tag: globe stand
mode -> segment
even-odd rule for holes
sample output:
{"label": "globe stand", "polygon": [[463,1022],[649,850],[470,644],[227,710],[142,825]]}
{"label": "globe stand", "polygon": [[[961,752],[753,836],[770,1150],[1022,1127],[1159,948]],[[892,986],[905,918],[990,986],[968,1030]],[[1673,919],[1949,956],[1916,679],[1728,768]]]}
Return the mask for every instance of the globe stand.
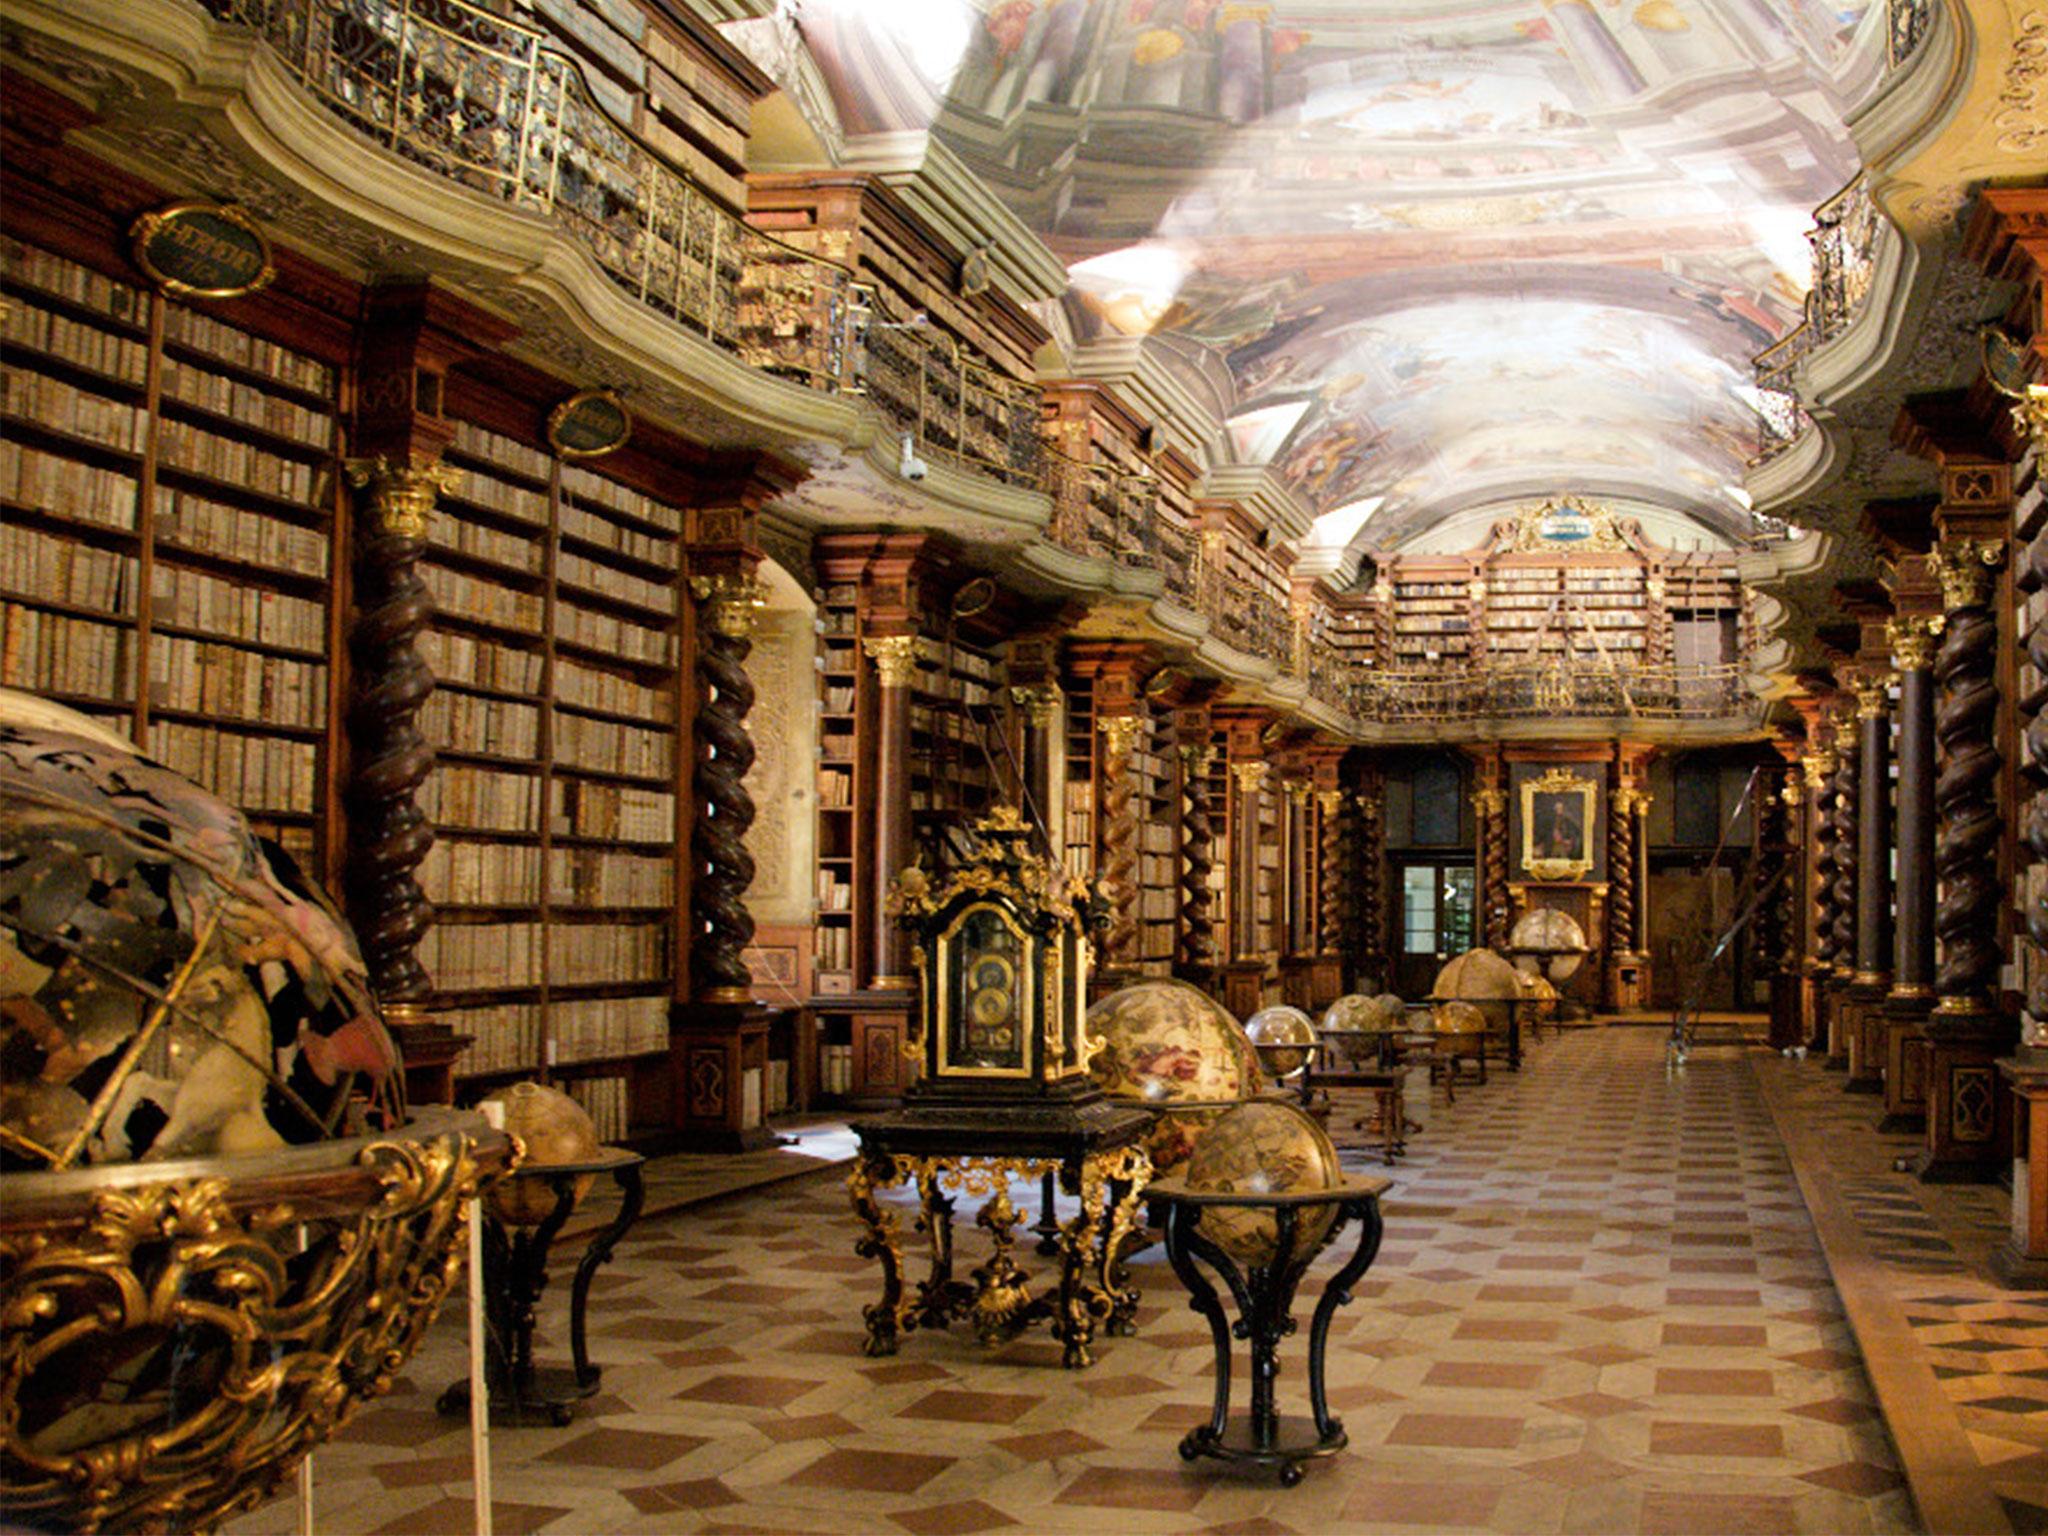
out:
{"label": "globe stand", "polygon": [[[1335,1454],[1349,1443],[1343,1424],[1327,1410],[1325,1363],[1328,1333],[1337,1308],[1352,1300],[1351,1289],[1378,1253],[1383,1224],[1376,1198],[1390,1186],[1388,1180],[1354,1175],[1327,1189],[1281,1194],[1193,1190],[1179,1177],[1158,1180],[1144,1191],[1156,1224],[1163,1223],[1168,1260],[1190,1294],[1190,1307],[1208,1319],[1215,1347],[1215,1390],[1210,1420],[1188,1432],[1178,1447],[1183,1460],[1206,1457],[1276,1472],[1282,1487],[1299,1485],[1307,1461]],[[1309,1419],[1278,1414],[1275,1402],[1278,1342],[1296,1331],[1291,1309],[1300,1281],[1319,1252],[1354,1219],[1360,1232],[1354,1253],[1328,1283],[1311,1319],[1308,1348]],[[1271,1209],[1276,1228],[1272,1262],[1243,1266],[1201,1233],[1199,1223],[1204,1209]],[[1230,1423],[1232,1332],[1250,1342],[1250,1411],[1246,1420]],[[1336,1219],[1322,1242],[1300,1245],[1295,1238],[1302,1213],[1312,1207],[1336,1205]],[[1215,1287],[1196,1265],[1199,1257],[1229,1288],[1240,1316],[1233,1330]]]}
{"label": "globe stand", "polygon": [[[596,1273],[637,1218],[644,1199],[641,1155],[608,1147],[597,1156],[583,1161],[524,1166],[510,1175],[515,1180],[542,1180],[553,1194],[553,1205],[538,1225],[510,1227],[487,1208],[484,1235],[487,1342],[486,1378],[493,1421],[512,1426],[567,1426],[577,1404],[597,1392],[603,1371],[588,1358],[586,1321],[589,1293]],[[548,1253],[576,1204],[578,1179],[597,1173],[609,1174],[622,1192],[618,1215],[593,1238],[578,1262],[571,1285],[570,1332],[572,1365],[566,1368],[536,1366],[531,1348],[540,1298],[546,1286]],[[471,1387],[465,1379],[448,1387],[437,1401],[438,1412],[451,1416],[468,1413]]]}

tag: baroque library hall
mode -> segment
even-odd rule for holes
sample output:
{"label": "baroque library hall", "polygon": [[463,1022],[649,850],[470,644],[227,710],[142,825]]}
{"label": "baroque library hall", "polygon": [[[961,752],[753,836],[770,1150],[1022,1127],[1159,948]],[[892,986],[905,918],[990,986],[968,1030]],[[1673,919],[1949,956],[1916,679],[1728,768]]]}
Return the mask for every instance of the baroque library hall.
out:
{"label": "baroque library hall", "polygon": [[2013,0],[0,0],[0,1532],[455,1533],[1646,1533],[2048,1533],[2048,10]]}

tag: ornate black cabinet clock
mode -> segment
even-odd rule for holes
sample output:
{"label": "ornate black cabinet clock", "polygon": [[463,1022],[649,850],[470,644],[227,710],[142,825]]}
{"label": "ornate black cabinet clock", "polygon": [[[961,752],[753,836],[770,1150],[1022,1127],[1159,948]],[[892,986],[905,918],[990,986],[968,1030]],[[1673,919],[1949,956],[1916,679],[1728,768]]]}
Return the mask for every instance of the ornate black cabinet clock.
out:
{"label": "ornate black cabinet clock", "polygon": [[[1107,1101],[1090,1082],[1084,1022],[1088,956],[1081,906],[1087,894],[1062,867],[1030,850],[1031,831],[1012,808],[1000,807],[977,825],[970,854],[937,887],[915,866],[898,879],[891,908],[914,936],[913,959],[921,980],[923,1076],[899,1111],[855,1124],[863,1151],[848,1185],[864,1231],[858,1250],[883,1264],[884,1298],[866,1310],[868,1354],[893,1354],[900,1333],[968,1318],[984,1342],[999,1343],[1037,1320],[1049,1320],[1070,1367],[1089,1365],[1095,1328],[1127,1329],[1137,1294],[1122,1283],[1116,1262],[1151,1168],[1138,1141],[1151,1119],[1145,1111]],[[1015,1258],[1016,1188],[1049,1174],[1080,1204],[1060,1228],[1056,1291],[1036,1297]],[[930,1275],[906,1296],[897,1215],[874,1198],[878,1189],[916,1180],[932,1259]],[[965,1281],[953,1277],[951,1217],[959,1195],[983,1201],[975,1223],[991,1232],[994,1254]]]}

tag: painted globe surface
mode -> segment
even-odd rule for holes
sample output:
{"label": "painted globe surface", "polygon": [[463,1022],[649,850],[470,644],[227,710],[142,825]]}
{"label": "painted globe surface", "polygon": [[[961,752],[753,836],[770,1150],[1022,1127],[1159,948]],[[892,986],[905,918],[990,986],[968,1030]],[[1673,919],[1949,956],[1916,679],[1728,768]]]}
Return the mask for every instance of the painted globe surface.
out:
{"label": "painted globe surface", "polygon": [[[527,1153],[521,1171],[589,1161],[599,1153],[600,1143],[591,1117],[570,1095],[534,1082],[521,1082],[482,1101],[505,1105],[505,1130],[519,1138]],[[516,1178],[503,1181],[492,1191],[492,1207],[501,1220],[511,1225],[538,1226],[553,1210],[556,1198],[553,1188],[541,1178]],[[581,1202],[590,1187],[594,1176],[585,1174],[575,1181],[572,1204]]]}
{"label": "painted globe surface", "polygon": [[1521,997],[1521,984],[1514,966],[1494,951],[1482,948],[1468,951],[1452,959],[1440,971],[1431,993],[1432,1000],[1462,1000],[1479,1004],[1490,1028],[1503,1034],[1509,1029],[1512,1013],[1510,1002]]}
{"label": "painted globe surface", "polygon": [[1152,979],[1107,994],[1089,1008],[1086,1018],[1087,1035],[1098,1044],[1090,1064],[1092,1080],[1105,1094],[1160,1110],[1146,1144],[1156,1173],[1163,1176],[1182,1167],[1207,1127],[1228,1109],[1261,1090],[1263,1080],[1253,1046],[1236,1019],[1214,999],[1185,982]]}
{"label": "painted globe surface", "polygon": [[1246,1022],[1245,1030],[1268,1075],[1278,1078],[1297,1072],[1308,1063],[1316,1044],[1315,1025],[1304,1011],[1287,1004],[1261,1009]]}
{"label": "painted globe surface", "polygon": [[1554,985],[1545,976],[1517,971],[1524,999],[1523,1018],[1536,1022],[1549,1022],[1557,1016],[1559,995]]}
{"label": "painted globe surface", "polygon": [[0,1170],[21,1171],[180,1157],[236,1156],[393,1128],[406,1118],[397,1051],[379,1016],[355,940],[330,902],[282,850],[257,838],[235,808],[123,745],[96,722],[11,690],[0,690]]}
{"label": "painted globe surface", "polygon": [[[1238,1106],[1220,1117],[1201,1138],[1187,1164],[1186,1182],[1190,1189],[1206,1193],[1271,1194],[1329,1189],[1340,1177],[1338,1155],[1328,1136],[1312,1117],[1289,1102],[1264,1100]],[[1199,1232],[1242,1265],[1252,1266],[1312,1255],[1326,1239],[1335,1220],[1335,1206],[1303,1208],[1295,1229],[1293,1255],[1278,1255],[1278,1222],[1271,1208],[1210,1208],[1201,1215]]]}
{"label": "painted globe surface", "polygon": [[1340,1036],[1331,1042],[1333,1053],[1348,1065],[1357,1066],[1378,1050],[1379,1037],[1400,1027],[1403,1012],[1396,998],[1389,1008],[1389,998],[1352,994],[1336,999],[1326,1011],[1321,1026],[1326,1033]]}
{"label": "painted globe surface", "polygon": [[1534,953],[1518,956],[1517,964],[1525,969],[1540,969],[1554,981],[1568,980],[1579,968],[1588,949],[1583,929],[1569,913],[1553,909],[1536,909],[1525,914],[1511,930],[1509,948]]}
{"label": "painted globe surface", "polygon": [[1487,1016],[1477,1004],[1460,1001],[1438,1003],[1432,1011],[1435,1032],[1440,1036],[1463,1036],[1484,1034],[1488,1027]]}

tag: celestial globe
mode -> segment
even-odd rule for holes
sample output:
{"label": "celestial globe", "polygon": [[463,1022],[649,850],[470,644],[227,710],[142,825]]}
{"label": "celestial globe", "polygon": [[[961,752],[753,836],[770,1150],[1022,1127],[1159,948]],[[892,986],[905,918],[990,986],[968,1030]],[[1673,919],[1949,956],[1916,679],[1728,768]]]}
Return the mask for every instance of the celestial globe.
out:
{"label": "celestial globe", "polygon": [[1468,951],[1452,959],[1440,971],[1431,992],[1432,1000],[1462,1000],[1480,1005],[1491,1029],[1500,1034],[1508,1033],[1512,1016],[1512,1003],[1521,997],[1521,986],[1514,966],[1492,950],[1481,948]]}
{"label": "celestial globe", "polygon": [[[568,1093],[535,1082],[520,1082],[481,1101],[504,1105],[504,1130],[518,1138],[527,1151],[521,1171],[538,1172],[554,1165],[588,1162],[599,1154],[600,1144],[592,1118]],[[556,1202],[555,1192],[543,1177],[504,1180],[492,1193],[492,1209],[502,1222],[516,1226],[537,1226],[551,1214]],[[594,1175],[584,1174],[573,1185],[571,1208],[580,1203],[590,1188]]]}
{"label": "celestial globe", "polygon": [[1088,1038],[1099,1045],[1089,1066],[1094,1083],[1111,1098],[1140,1103],[1160,1111],[1147,1145],[1156,1173],[1163,1175],[1181,1168],[1202,1132],[1228,1109],[1262,1090],[1263,1081],[1256,1053],[1242,1026],[1219,1002],[1184,981],[1160,979],[1140,982],[1103,996],[1089,1008],[1085,1021]]}
{"label": "celestial globe", "polygon": [[1516,953],[1518,969],[1539,970],[1554,982],[1564,982],[1577,972],[1588,949],[1583,929],[1569,913],[1554,909],[1537,909],[1525,913],[1516,923],[1510,933],[1509,948]]}
{"label": "celestial globe", "polygon": [[1316,1045],[1315,1025],[1303,1010],[1287,1005],[1277,1005],[1260,1010],[1247,1020],[1245,1030],[1268,1077],[1278,1080],[1298,1072],[1309,1062]]}
{"label": "celestial globe", "polygon": [[1547,1023],[1556,1019],[1560,997],[1555,986],[1544,976],[1517,970],[1518,980],[1522,988],[1523,1002],[1522,1014],[1525,1019],[1535,1023]]}
{"label": "celestial globe", "polygon": [[[1185,1182],[1190,1190],[1202,1193],[1282,1194],[1331,1188],[1341,1177],[1337,1152],[1321,1125],[1292,1102],[1263,1100],[1238,1106],[1216,1120],[1198,1142],[1187,1164]],[[1243,1266],[1257,1266],[1304,1261],[1323,1245],[1335,1221],[1335,1205],[1303,1207],[1295,1227],[1291,1253],[1278,1253],[1279,1224],[1272,1207],[1211,1207],[1203,1210],[1198,1228],[1202,1235]]]}
{"label": "celestial globe", "polygon": [[1336,1037],[1332,1042],[1333,1050],[1348,1066],[1357,1067],[1378,1051],[1380,1038],[1400,1027],[1403,1012],[1397,999],[1390,1009],[1388,998],[1351,994],[1336,999],[1325,1012],[1321,1028],[1325,1033]]}

